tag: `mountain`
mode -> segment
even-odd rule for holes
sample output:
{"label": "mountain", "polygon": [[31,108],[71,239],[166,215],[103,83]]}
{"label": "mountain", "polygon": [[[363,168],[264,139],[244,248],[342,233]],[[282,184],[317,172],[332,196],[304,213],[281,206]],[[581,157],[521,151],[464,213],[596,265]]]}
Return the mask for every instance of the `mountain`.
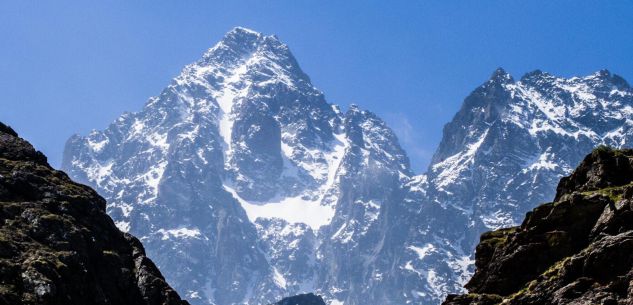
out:
{"label": "mountain", "polygon": [[451,122],[445,126],[442,141],[434,155],[428,172],[429,190],[434,200],[444,205],[451,205],[470,215],[476,226],[491,229],[516,224],[524,214],[540,202],[547,202],[554,194],[553,187],[560,177],[569,173],[591,149],[601,144],[619,147],[630,145],[633,139],[633,92],[624,79],[605,70],[586,77],[560,78],[538,70],[527,74],[517,81],[502,69],[497,69],[490,79],[466,98],[462,107]]}
{"label": "mountain", "polygon": [[0,123],[0,304],[100,304],[185,305],[178,295],[166,282],[152,261],[147,258],[140,242],[132,235],[119,231],[112,220],[105,212],[105,200],[93,190],[70,180],[66,174],[50,167],[45,156],[16,134],[10,127]]}
{"label": "mountain", "polygon": [[[85,137],[73,136],[67,143],[62,167],[74,178],[93,186],[108,199],[108,211],[121,229],[138,235],[169,281],[194,304],[270,303],[281,295],[322,290],[329,299],[344,298],[373,276],[368,266],[373,262],[377,244],[385,238],[383,229],[387,224],[383,211],[403,197],[403,183],[411,174],[409,162],[394,133],[376,115],[353,106],[345,114],[336,106],[327,103],[322,93],[314,88],[286,46],[273,36],[266,36],[244,28],[235,28],[197,61],[184,69],[159,96],[151,98],[140,113],[125,113],[104,131],[95,131]],[[357,255],[355,264],[350,264],[351,253]],[[355,269],[366,265],[362,274]]]}
{"label": "mountain", "polygon": [[[445,294],[458,292],[472,274],[472,253],[482,232],[519,224],[526,212],[537,206],[554,198],[556,181],[569,174],[588,152],[600,145],[627,147],[633,142],[633,91],[624,79],[605,70],[583,77],[560,78],[538,70],[527,74],[517,81],[502,69],[497,69],[490,78],[469,95],[452,121],[445,126],[443,137],[426,174],[412,178],[410,185],[415,201],[422,202],[417,221],[408,222],[414,225],[404,230],[410,232],[408,248],[420,254],[418,259],[412,254],[404,261],[399,261],[410,271],[422,275],[412,279],[416,282],[412,287],[431,287],[425,290],[418,289],[427,304],[435,303]],[[427,298],[429,293],[435,293],[431,299]]]}
{"label": "mountain", "polygon": [[67,140],[62,167],[75,179],[94,187],[108,200],[107,210],[119,228],[137,235],[169,281],[194,304],[270,304],[281,296],[316,291],[330,304],[366,304],[368,299],[377,304],[439,304],[447,294],[459,292],[473,272],[472,252],[482,231],[517,223],[526,211],[554,196],[554,182],[571,171],[585,153],[601,143],[620,147],[629,144],[633,92],[625,80],[604,70],[586,77],[565,79],[535,70],[517,81],[500,68],[467,98],[459,112],[444,130],[444,136],[427,173],[415,176],[394,132],[377,115],[353,105],[346,110],[328,103],[301,68],[287,46],[275,38],[242,28],[235,28],[197,61],[185,67],[158,96],[150,98],[140,112],[124,114],[106,129]]}
{"label": "mountain", "polygon": [[555,201],[541,205],[528,213],[520,226],[496,230],[482,235],[476,254],[477,271],[466,286],[471,293],[467,295],[450,295],[444,305],[489,304],[628,304],[632,304],[631,285],[633,278],[633,199],[633,150],[613,150],[602,146],[588,155],[571,175],[562,179],[558,186]]}

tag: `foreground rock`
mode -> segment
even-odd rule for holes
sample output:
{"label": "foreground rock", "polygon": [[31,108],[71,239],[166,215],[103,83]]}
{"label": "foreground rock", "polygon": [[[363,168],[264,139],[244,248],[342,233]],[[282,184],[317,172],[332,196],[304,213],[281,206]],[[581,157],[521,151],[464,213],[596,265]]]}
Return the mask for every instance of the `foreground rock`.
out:
{"label": "foreground rock", "polygon": [[285,298],[278,302],[273,305],[326,305],[322,297],[309,293],[307,294],[303,294],[295,296]]}
{"label": "foreground rock", "polygon": [[73,182],[62,172],[52,169],[48,164],[45,156],[16,134],[12,129],[0,122],[0,304],[78,304],[148,304],[175,305],[186,304],[166,282],[157,268],[146,256],[142,244],[131,235],[120,232],[105,212],[105,201],[90,188]]}
{"label": "foreground rock", "polygon": [[586,304],[633,304],[633,193],[633,150],[613,150],[601,147],[588,155],[572,175],[561,179],[554,202],[542,205],[529,212],[520,227],[503,229],[483,234],[476,251],[476,273],[466,286],[470,293],[466,295],[450,295],[444,303],[448,305],[477,304]]}

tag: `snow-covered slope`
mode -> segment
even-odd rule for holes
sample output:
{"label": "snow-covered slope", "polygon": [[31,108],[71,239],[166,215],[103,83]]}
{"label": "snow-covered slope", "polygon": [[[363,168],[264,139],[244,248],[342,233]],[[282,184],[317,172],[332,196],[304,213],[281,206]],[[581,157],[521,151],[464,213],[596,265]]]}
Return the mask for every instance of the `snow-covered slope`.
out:
{"label": "snow-covered slope", "polygon": [[345,112],[326,102],[322,93],[315,89],[288,49],[274,36],[268,36],[243,28],[235,28],[193,64],[187,66],[158,96],[151,98],[140,112],[124,114],[104,130],[70,138],[66,146],[63,167],[72,177],[95,187],[108,201],[108,211],[121,229],[139,236],[169,282],[194,304],[269,304],[283,296],[316,291],[332,304],[437,304],[447,293],[458,292],[470,274],[472,247],[480,231],[517,222],[526,210],[551,197],[555,181],[574,167],[587,150],[601,143],[623,146],[630,142],[632,92],[624,80],[605,71],[583,78],[562,79],[540,72],[530,73],[517,82],[501,69],[469,96],[453,121],[444,129],[444,137],[427,174],[413,177],[407,157],[391,129],[373,113],[353,106]]}

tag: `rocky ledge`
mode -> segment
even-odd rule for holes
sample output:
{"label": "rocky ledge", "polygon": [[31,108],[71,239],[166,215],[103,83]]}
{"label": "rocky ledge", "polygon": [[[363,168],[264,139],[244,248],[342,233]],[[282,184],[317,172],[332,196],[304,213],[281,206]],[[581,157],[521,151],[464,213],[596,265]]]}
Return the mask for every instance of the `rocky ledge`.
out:
{"label": "rocky ledge", "polygon": [[602,147],[595,150],[585,158],[573,174],[560,180],[554,202],[541,205],[528,213],[521,226],[484,233],[476,250],[476,272],[466,286],[469,291],[467,295],[449,295],[443,305],[540,304],[592,304],[615,305],[633,304],[633,150],[616,150]]}
{"label": "rocky ledge", "polygon": [[157,268],[146,256],[141,242],[131,235],[120,232],[105,211],[105,200],[89,187],[72,182],[66,174],[50,167],[45,156],[16,134],[10,127],[0,123],[0,304],[60,304],[67,305],[102,304],[187,305],[166,282]]}

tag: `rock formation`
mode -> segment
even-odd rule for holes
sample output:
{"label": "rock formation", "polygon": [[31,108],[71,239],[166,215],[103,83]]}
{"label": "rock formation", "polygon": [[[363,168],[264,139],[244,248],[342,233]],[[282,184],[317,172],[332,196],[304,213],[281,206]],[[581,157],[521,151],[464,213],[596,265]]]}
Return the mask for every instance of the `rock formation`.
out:
{"label": "rock formation", "polygon": [[45,156],[16,134],[10,127],[0,123],[0,305],[26,304],[69,305],[103,304],[156,305],[188,305],[166,282],[152,261],[146,257],[142,244],[132,235],[119,231],[112,220],[105,212],[106,201],[89,187],[71,181],[66,174],[50,167]]}
{"label": "rock formation", "polygon": [[605,147],[600,147],[587,156],[571,175],[562,179],[558,186],[555,201],[540,206],[527,213],[526,218],[520,226],[484,233],[476,250],[476,272],[466,286],[470,293],[466,295],[449,295],[444,305],[486,304],[608,304],[633,304],[633,212],[633,150],[616,150]]}

